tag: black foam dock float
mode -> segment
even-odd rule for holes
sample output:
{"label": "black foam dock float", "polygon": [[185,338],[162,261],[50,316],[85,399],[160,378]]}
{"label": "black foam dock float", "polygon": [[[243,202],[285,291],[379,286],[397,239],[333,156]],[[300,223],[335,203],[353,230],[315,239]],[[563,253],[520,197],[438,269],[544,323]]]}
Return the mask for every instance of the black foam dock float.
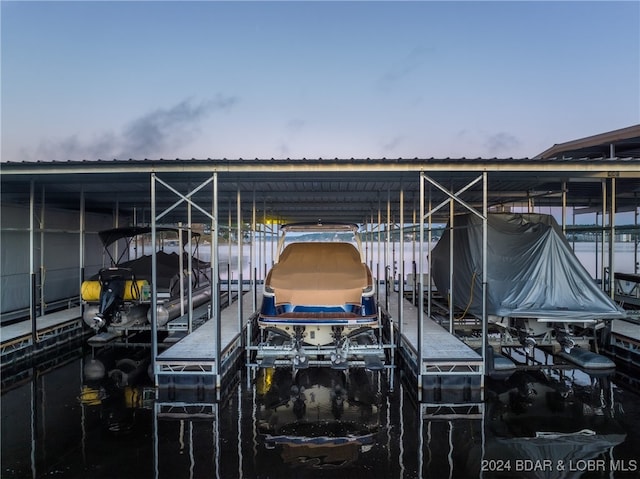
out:
{"label": "black foam dock float", "polygon": [[559,356],[585,369],[595,369],[599,370],[606,369],[615,369],[615,363],[610,359],[604,356],[575,346],[569,353],[563,351],[559,353]]}

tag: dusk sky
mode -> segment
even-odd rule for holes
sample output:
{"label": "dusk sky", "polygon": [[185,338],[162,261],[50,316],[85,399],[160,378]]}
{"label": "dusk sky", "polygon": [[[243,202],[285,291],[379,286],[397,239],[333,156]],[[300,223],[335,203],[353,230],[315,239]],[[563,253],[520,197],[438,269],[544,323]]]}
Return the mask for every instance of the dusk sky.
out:
{"label": "dusk sky", "polygon": [[83,2],[1,1],[1,161],[188,158],[294,158],[533,157],[552,145],[640,123],[640,2],[550,2],[317,1]]}

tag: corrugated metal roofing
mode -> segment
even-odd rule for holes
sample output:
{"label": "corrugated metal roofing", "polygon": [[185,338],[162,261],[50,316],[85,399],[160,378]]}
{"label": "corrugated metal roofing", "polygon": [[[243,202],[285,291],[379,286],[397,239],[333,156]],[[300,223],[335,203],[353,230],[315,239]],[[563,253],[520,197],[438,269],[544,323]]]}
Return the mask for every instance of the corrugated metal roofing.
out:
{"label": "corrugated metal roofing", "polygon": [[[9,162],[0,164],[2,202],[26,204],[29,200],[32,181],[37,198],[54,207],[78,210],[81,190],[85,193],[85,210],[110,213],[116,207],[127,217],[136,209],[140,224],[150,219],[151,173],[184,195],[193,191],[217,173],[218,182],[220,222],[225,223],[230,214],[235,222],[237,198],[239,194],[245,220],[250,219],[254,203],[259,221],[268,216],[284,222],[326,220],[362,223],[372,219],[377,222],[377,211],[381,209],[386,222],[386,207],[388,197],[393,220],[398,221],[400,190],[404,194],[405,220],[410,222],[418,204],[421,171],[450,191],[456,192],[487,171],[489,205],[495,207],[533,199],[537,205],[560,206],[562,188],[566,184],[568,206],[601,207],[603,181],[615,177],[617,208],[628,210],[638,207],[640,191],[640,155],[610,158],[597,153],[591,138],[583,151],[576,142],[570,142],[569,147],[576,157],[568,157],[557,147],[553,158],[442,158],[256,159],[144,159],[38,162]],[[162,211],[176,202],[179,198],[161,183],[156,186],[157,211]],[[193,202],[209,210],[212,202],[212,185],[208,184],[193,194]],[[482,200],[482,181],[460,195],[466,202],[480,207]],[[186,222],[185,203],[163,218],[163,222]],[[431,195],[432,204],[437,204],[448,197],[435,187],[427,185],[427,195]],[[209,222],[205,215],[193,208],[193,222]],[[639,136],[626,139],[640,142],[640,127],[628,131]]]}

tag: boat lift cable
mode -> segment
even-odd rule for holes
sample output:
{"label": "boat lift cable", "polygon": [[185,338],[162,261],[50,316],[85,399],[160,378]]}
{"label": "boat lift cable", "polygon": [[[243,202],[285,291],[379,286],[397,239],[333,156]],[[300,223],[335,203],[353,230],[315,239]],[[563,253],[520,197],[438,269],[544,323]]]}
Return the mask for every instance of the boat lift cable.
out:
{"label": "boat lift cable", "polygon": [[[477,271],[474,271],[473,276],[472,274],[471,282],[469,298],[468,302],[461,316],[453,318],[457,321],[464,319],[473,301],[473,293],[475,282],[475,280],[477,276]],[[450,294],[449,297],[449,307],[452,307],[451,303]]]}

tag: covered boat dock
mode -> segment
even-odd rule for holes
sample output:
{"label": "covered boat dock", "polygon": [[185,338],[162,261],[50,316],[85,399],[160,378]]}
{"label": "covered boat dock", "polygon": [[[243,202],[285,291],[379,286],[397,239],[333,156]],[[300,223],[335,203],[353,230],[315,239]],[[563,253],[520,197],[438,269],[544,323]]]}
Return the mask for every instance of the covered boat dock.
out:
{"label": "covered boat dock", "polygon": [[[48,324],[45,318],[59,310],[71,320],[76,318],[81,283],[103,263],[97,240],[99,231],[120,226],[149,225],[152,235],[163,225],[178,225],[210,234],[212,291],[221,292],[226,287],[247,295],[227,309],[215,293],[208,309],[211,319],[163,353],[159,349],[155,314],[150,324],[154,371],[157,383],[172,375],[174,379],[192,368],[204,368],[218,389],[224,383],[224,358],[241,359],[247,342],[242,332],[259,303],[259,288],[271,264],[271,252],[281,224],[303,221],[338,221],[360,223],[369,263],[383,293],[379,296],[394,324],[397,337],[394,342],[412,368],[419,397],[432,376],[443,377],[461,374],[459,366],[447,369],[450,362],[465,368],[481,391],[487,369],[487,318],[480,316],[483,340],[479,351],[469,351],[465,343],[455,352],[436,352],[429,308],[412,306],[404,297],[414,293],[414,304],[426,305],[431,295],[427,258],[429,248],[449,219],[460,213],[473,213],[485,222],[489,211],[558,211],[563,232],[578,231],[575,219],[580,214],[595,214],[595,225],[589,228],[603,250],[596,275],[604,290],[613,297],[616,266],[613,239],[625,234],[635,238],[634,251],[638,251],[638,215],[640,187],[640,124],[629,128],[557,145],[535,158],[482,159],[455,158],[245,159],[75,160],[46,163],[10,162],[2,164],[2,249],[13,253],[2,258],[2,349],[9,348],[9,323],[22,320],[29,327],[21,337],[36,351]],[[634,225],[621,227],[615,219],[620,212],[634,215]],[[196,345],[198,335],[206,335],[205,353]],[[179,365],[187,357],[201,364]],[[453,338],[453,320],[448,331],[438,327]],[[488,279],[479,278],[484,292]],[[409,275],[424,281],[407,282]],[[226,261],[220,256],[228,249]],[[224,267],[229,273],[222,279]]]}

